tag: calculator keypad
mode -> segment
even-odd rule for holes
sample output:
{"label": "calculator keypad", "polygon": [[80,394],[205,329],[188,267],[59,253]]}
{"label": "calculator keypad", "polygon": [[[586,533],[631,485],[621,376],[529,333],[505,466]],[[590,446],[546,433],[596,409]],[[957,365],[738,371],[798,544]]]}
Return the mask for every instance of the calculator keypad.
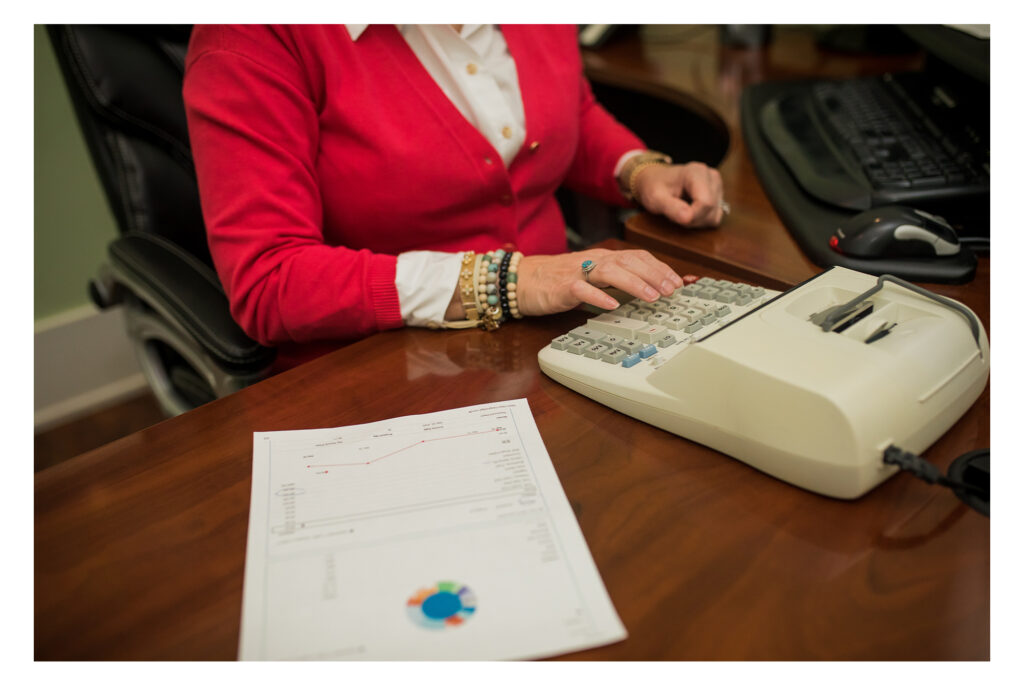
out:
{"label": "calculator keypad", "polygon": [[691,336],[710,327],[718,327],[748,310],[751,304],[759,303],[766,292],[763,288],[725,280],[685,275],[683,286],[671,295],[651,302],[636,299],[622,304],[613,311],[599,313],[582,325],[552,340],[550,345],[553,349],[628,368],[634,367],[646,361],[658,363],[658,350],[691,341]]}

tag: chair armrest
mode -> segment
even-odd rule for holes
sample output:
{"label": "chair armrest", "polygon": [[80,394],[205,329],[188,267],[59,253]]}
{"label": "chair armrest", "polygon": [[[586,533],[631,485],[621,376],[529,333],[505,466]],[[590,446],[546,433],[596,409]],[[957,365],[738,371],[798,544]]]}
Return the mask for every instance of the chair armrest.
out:
{"label": "chair armrest", "polygon": [[252,372],[268,367],[276,355],[274,349],[262,346],[247,336],[230,315],[228,300],[212,268],[173,243],[154,234],[133,232],[124,235],[109,245],[110,266],[115,282],[131,292],[195,340],[220,366],[233,371]]}

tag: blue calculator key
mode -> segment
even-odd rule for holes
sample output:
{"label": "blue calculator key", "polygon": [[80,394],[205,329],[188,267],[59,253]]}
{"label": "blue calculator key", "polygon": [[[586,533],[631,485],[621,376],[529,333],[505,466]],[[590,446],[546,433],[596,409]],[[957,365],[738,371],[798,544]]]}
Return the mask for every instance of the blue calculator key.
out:
{"label": "blue calculator key", "polygon": [[634,353],[627,356],[622,360],[622,366],[628,368],[634,366],[641,362],[641,357],[639,351],[638,353]]}
{"label": "blue calculator key", "polygon": [[652,344],[646,344],[639,349],[638,355],[642,358],[646,359],[657,353],[657,347]]}

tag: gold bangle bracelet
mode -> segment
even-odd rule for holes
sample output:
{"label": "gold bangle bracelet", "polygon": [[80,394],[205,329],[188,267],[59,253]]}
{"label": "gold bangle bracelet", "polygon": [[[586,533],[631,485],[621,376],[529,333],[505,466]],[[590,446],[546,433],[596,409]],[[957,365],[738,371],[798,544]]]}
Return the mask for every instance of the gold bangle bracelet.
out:
{"label": "gold bangle bracelet", "polygon": [[660,164],[671,164],[672,160],[669,156],[659,152],[649,151],[635,155],[627,161],[619,176],[619,184],[624,196],[631,201],[638,202],[636,182],[641,170],[651,165]]}
{"label": "gold bangle bracelet", "polygon": [[468,251],[463,254],[460,270],[459,285],[460,296],[466,320],[475,321],[479,320],[476,297],[476,275],[475,270],[476,254],[472,251]]}

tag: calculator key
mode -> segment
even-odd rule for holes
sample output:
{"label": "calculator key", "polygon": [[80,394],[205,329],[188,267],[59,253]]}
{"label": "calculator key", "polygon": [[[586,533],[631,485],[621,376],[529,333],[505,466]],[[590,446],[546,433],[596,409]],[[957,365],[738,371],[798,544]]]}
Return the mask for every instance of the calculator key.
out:
{"label": "calculator key", "polygon": [[663,301],[659,299],[653,302],[646,303],[646,307],[656,312],[665,310],[670,303]]}
{"label": "calculator key", "polygon": [[701,329],[704,325],[699,320],[695,320],[688,325],[684,328],[684,332],[691,334]]}
{"label": "calculator key", "polygon": [[664,324],[668,329],[677,331],[682,329],[692,322],[689,318],[679,315],[675,315],[666,320]]}
{"label": "calculator key", "polygon": [[611,334],[628,340],[633,338],[635,330],[644,328],[648,326],[646,321],[633,319],[614,315],[610,313],[603,313],[587,320],[587,327],[593,328],[607,334]]}
{"label": "calculator key", "polygon": [[629,318],[642,321],[646,321],[652,312],[650,309],[644,308],[637,308],[637,309],[629,313]]}
{"label": "calculator key", "polygon": [[610,347],[614,347],[624,340],[623,338],[613,335],[608,335],[600,342]]}
{"label": "calculator key", "polygon": [[568,345],[566,350],[574,354],[581,355],[585,349],[592,345],[592,342],[586,339],[576,339]]}
{"label": "calculator key", "polygon": [[703,277],[698,280],[696,284],[704,286],[710,285],[714,285],[717,281],[715,279],[708,277]]}
{"label": "calculator key", "polygon": [[750,290],[750,294],[753,299],[759,298],[765,294],[764,288],[760,287],[754,287]]}
{"label": "calculator key", "polygon": [[699,320],[704,314],[703,309],[693,308],[695,307],[690,307],[685,310],[681,315],[689,318],[692,320]]}
{"label": "calculator key", "polygon": [[638,352],[640,357],[645,359],[651,357],[657,353],[657,347],[652,344],[644,344]]}
{"label": "calculator key", "polygon": [[708,311],[700,318],[700,322],[705,325],[709,325],[715,322],[717,315],[712,311]]}
{"label": "calculator key", "polygon": [[720,290],[719,288],[711,285],[707,285],[702,288],[698,294],[701,299],[714,299]]}
{"label": "calculator key", "polygon": [[602,343],[595,343],[585,349],[583,355],[589,358],[599,358],[602,353],[610,348],[610,347]]}
{"label": "calculator key", "polygon": [[636,365],[641,362],[641,358],[638,352],[628,355],[622,360],[622,365],[627,368],[632,367]]}
{"label": "calculator key", "polygon": [[630,312],[636,309],[636,305],[631,303],[622,303],[612,312],[625,316]]}
{"label": "calculator key", "polygon": [[620,363],[627,355],[626,351],[620,348],[610,348],[600,355],[600,359],[607,363]]}
{"label": "calculator key", "polygon": [[566,348],[574,339],[568,335],[562,335],[552,340],[550,346],[557,350],[565,350]]}
{"label": "calculator key", "polygon": [[744,306],[750,303],[753,300],[748,292],[744,292],[739,294],[735,302],[737,305]]}
{"label": "calculator key", "polygon": [[605,337],[605,333],[596,328],[585,326],[581,326],[570,330],[567,334],[572,337],[579,339],[587,339],[593,343],[601,340]]}
{"label": "calculator key", "polygon": [[645,343],[649,343],[656,339],[667,331],[666,327],[658,325],[651,325],[641,330],[637,330],[635,336],[636,340]]}
{"label": "calculator key", "polygon": [[618,344],[618,348],[622,349],[628,354],[632,354],[637,352],[643,343],[634,339],[629,339],[631,340],[626,340]]}
{"label": "calculator key", "polygon": [[694,283],[685,286],[678,290],[677,295],[696,297],[703,288],[703,286]]}
{"label": "calculator key", "polygon": [[716,317],[721,318],[725,317],[731,313],[731,309],[726,305],[722,305],[715,309],[715,313]]}
{"label": "calculator key", "polygon": [[670,346],[676,343],[677,340],[675,336],[667,332],[655,341],[658,347],[663,348]]}
{"label": "calculator key", "polygon": [[672,317],[669,313],[665,312],[657,312],[652,314],[648,320],[651,324],[656,325],[665,325],[667,320]]}
{"label": "calculator key", "polygon": [[738,293],[732,289],[723,289],[714,297],[716,301],[726,303],[730,303],[738,297]]}

